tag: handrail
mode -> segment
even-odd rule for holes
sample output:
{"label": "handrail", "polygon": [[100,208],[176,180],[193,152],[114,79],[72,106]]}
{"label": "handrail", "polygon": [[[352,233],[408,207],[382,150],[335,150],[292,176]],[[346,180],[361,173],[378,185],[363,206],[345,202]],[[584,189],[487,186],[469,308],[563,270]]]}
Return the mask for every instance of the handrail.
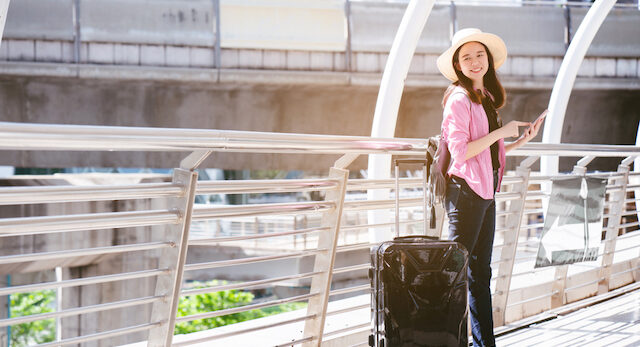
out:
{"label": "handrail", "polygon": [[[383,153],[405,155],[426,155],[427,140],[422,139],[400,138],[374,138],[363,136],[349,136],[238,131],[167,128],[124,127],[19,123],[11,122],[0,122],[0,150],[67,150],[90,151],[188,151],[207,150],[225,152],[341,154],[349,153],[370,154]],[[539,156],[543,155],[564,156],[600,156],[617,157],[640,156],[640,147],[632,145],[562,144],[530,143],[507,154],[511,156]]]}
{"label": "handrail", "polygon": [[154,128],[74,125],[36,124],[0,122],[0,150],[39,150],[118,151],[189,151],[202,150],[277,153],[305,153],[309,152],[321,154],[352,153],[372,154],[377,153],[424,153],[428,141],[420,139],[390,139],[359,136],[315,135],[245,131]]}

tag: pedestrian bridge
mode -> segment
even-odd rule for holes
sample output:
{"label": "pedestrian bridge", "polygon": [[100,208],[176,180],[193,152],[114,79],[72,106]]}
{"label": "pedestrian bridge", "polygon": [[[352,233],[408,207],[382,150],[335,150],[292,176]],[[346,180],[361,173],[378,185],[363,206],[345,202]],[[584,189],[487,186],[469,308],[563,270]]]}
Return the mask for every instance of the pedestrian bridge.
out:
{"label": "pedestrian bridge", "polygon": [[[147,158],[160,157],[173,168],[169,175],[62,175],[5,178],[0,186],[0,274],[5,275],[0,297],[47,290],[55,292],[55,309],[30,315],[11,314],[10,305],[0,307],[0,339],[5,345],[20,324],[55,320],[55,339],[38,346],[188,345],[279,346],[365,346],[370,332],[369,248],[395,234],[426,234],[446,238],[447,222],[442,209],[436,210],[434,230],[422,211],[424,191],[416,170],[405,171],[397,189],[384,166],[372,166],[365,176],[354,163],[358,158],[425,157],[427,142],[417,138],[393,138],[394,122],[390,136],[309,135],[298,132],[236,131],[201,126],[197,128],[75,125],[1,121],[0,142],[3,164],[17,166],[58,158],[62,167],[81,152],[96,158],[110,158],[108,167],[130,166]],[[0,57],[2,74],[13,76],[41,76],[88,79],[147,80],[205,82],[344,84],[377,85],[391,42],[389,32],[394,32],[406,5],[384,2],[334,1],[282,1],[284,10],[259,1],[23,1],[12,1]],[[637,344],[640,232],[638,146],[620,145],[531,143],[510,153],[510,165],[497,197],[497,228],[492,263],[493,314],[500,345]],[[510,87],[550,87],[557,73],[566,73],[563,56],[587,57],[575,75],[577,88],[637,89],[639,45],[628,44],[639,37],[635,5],[615,8],[587,52],[572,54],[571,42],[583,42],[577,25],[592,19],[584,9],[564,3],[538,7],[534,1],[507,6],[468,7],[447,3],[434,7],[433,26],[418,43],[410,68],[406,65],[407,85],[445,86],[433,68],[436,55],[448,45],[449,28],[476,26],[503,35],[513,54],[503,72]],[[597,258],[588,262],[534,268],[554,178],[591,177],[606,181]],[[305,161],[319,163],[318,157],[332,158],[321,176],[285,179],[198,180],[206,163],[216,163],[222,154],[250,155],[272,165],[272,155],[302,156]],[[246,304],[186,314],[178,309],[182,298],[203,294],[252,290],[261,296]],[[177,325],[247,313],[291,303],[302,303],[303,309],[174,337]],[[537,169],[538,163],[559,157],[573,162],[573,170],[557,173]],[[268,13],[297,18],[294,35],[278,21],[262,22]],[[613,169],[591,170],[594,160],[604,158],[617,163]],[[399,227],[393,221],[393,188],[400,193]],[[249,16],[257,25],[235,26],[238,16]],[[221,195],[240,195],[239,204],[224,204]],[[567,104],[551,111],[550,118],[564,116]],[[222,279],[197,288],[195,279]],[[318,21],[334,24],[318,33]],[[33,109],[37,98],[27,98],[26,109]],[[514,28],[512,20],[517,13],[520,26]],[[27,20],[35,11],[42,20]],[[381,94],[380,104],[394,99]],[[574,84],[557,89],[568,92]]]}
{"label": "pedestrian bridge", "polygon": [[[2,314],[1,328],[52,317],[59,323],[59,340],[41,345],[123,345],[137,342],[153,346],[220,345],[313,345],[342,346],[365,345],[371,327],[367,252],[374,243],[358,235],[376,230],[391,238],[394,222],[372,223],[360,213],[384,213],[393,209],[393,179],[359,178],[348,166],[357,156],[372,154],[419,157],[425,155],[425,139],[395,139],[214,130],[57,125],[2,122],[0,126],[0,149],[33,152],[63,151],[73,156],[75,151],[89,151],[97,155],[113,151],[179,153],[184,160],[177,162],[169,182],[133,180],[119,173],[120,183],[88,184],[70,178],[62,184],[0,187],[0,204],[4,205],[0,226],[0,269],[15,280],[0,289],[0,296],[51,289],[56,291],[61,303],[54,312],[18,317]],[[611,299],[637,303],[640,242],[636,191],[640,188],[640,177],[629,169],[640,151],[636,146],[531,143],[509,154],[520,164],[510,168],[496,197],[498,202],[496,243],[494,248],[492,288],[496,329],[505,345],[536,335],[539,341],[552,337],[565,338],[564,330],[587,337],[597,329],[599,342],[605,336],[627,342],[637,338],[637,311],[616,306],[618,311],[600,308]],[[535,269],[533,265],[544,219],[544,202],[550,195],[548,182],[556,177],[584,176],[607,179],[606,194],[598,258],[594,261]],[[225,151],[266,155],[274,153],[304,153],[311,161],[315,155],[332,155],[336,160],[323,177],[285,180],[198,181],[198,166],[206,156]],[[272,294],[244,306],[184,316],[177,314],[179,298],[207,292],[259,289]],[[305,309],[186,335],[172,336],[176,323],[229,315],[294,302],[308,303]],[[422,214],[422,185],[420,177],[401,177],[400,234],[424,233],[423,225],[430,223]],[[220,194],[266,194],[319,191],[316,200],[232,205],[195,204],[196,197]],[[264,267],[263,276],[239,278],[229,275],[216,277],[230,281],[203,288],[191,288],[185,280],[194,272],[225,270],[224,274],[243,274],[246,267]],[[543,156],[578,158],[573,171],[548,177],[530,168]],[[590,172],[587,165],[596,157],[615,157],[621,164],[612,172]],[[223,258],[217,246],[253,244],[254,253]],[[437,228],[425,230],[428,234],[446,237],[446,221],[441,210],[437,210]],[[306,216],[308,223],[263,227],[276,217],[294,219]],[[58,276],[34,278],[20,272],[60,268]],[[223,229],[192,233],[195,224],[220,221]],[[248,218],[255,224],[241,230],[225,229],[226,221],[244,221]],[[385,199],[362,200],[363,192],[386,189]],[[188,253],[207,246],[209,259],[191,260]],[[365,255],[349,263],[335,259],[358,250]],[[586,321],[579,319],[583,305],[595,314]],[[281,267],[282,261],[297,259],[298,267]],[[279,252],[258,252],[272,247],[279,243]]]}

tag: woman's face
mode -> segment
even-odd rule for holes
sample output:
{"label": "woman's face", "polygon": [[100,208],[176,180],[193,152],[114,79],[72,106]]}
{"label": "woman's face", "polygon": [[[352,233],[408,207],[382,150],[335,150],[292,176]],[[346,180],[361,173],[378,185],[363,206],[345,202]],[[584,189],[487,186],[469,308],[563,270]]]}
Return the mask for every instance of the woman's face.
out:
{"label": "woman's face", "polygon": [[459,51],[458,62],[455,64],[455,68],[459,70],[467,77],[473,81],[482,81],[482,79],[488,70],[489,67],[488,56],[484,46],[478,42],[468,42],[461,47]]}

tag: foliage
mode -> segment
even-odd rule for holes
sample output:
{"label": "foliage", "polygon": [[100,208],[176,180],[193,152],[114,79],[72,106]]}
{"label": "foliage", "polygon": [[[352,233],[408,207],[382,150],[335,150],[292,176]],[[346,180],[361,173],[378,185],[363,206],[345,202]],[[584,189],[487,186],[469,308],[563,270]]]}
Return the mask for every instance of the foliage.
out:
{"label": "foliage", "polygon": [[[55,318],[47,319],[15,325],[11,327],[11,346],[19,347],[55,341],[56,327]],[[54,290],[44,290],[35,292],[12,294],[10,297],[11,313],[11,317],[20,317],[29,315],[46,313],[54,311],[53,304],[55,301],[56,294]]]}
{"label": "foliage", "polygon": [[[254,297],[253,293],[236,290],[225,290],[216,292],[193,295],[181,297],[178,306],[178,317],[221,310],[248,305],[253,301]],[[306,307],[306,303],[290,303],[261,309],[256,309],[222,316],[176,323],[174,334],[185,334],[250,320],[284,312],[292,311]],[[206,282],[193,282],[190,287],[194,289],[214,286],[228,283],[225,281],[218,281],[215,280]]]}

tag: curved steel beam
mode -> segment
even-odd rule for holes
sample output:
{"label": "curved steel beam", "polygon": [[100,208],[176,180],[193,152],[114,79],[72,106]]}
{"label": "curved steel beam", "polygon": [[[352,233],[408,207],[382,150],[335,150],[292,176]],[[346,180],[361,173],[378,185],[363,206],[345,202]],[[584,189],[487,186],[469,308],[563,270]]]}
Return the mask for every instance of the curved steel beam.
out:
{"label": "curved steel beam", "polygon": [[[420,36],[436,0],[411,0],[406,10],[396,35],[384,70],[374,115],[371,136],[376,138],[385,137],[390,138],[394,137],[396,126],[398,111],[406,77]],[[368,173],[370,179],[390,178],[391,155],[369,155]],[[370,224],[386,223],[390,217],[390,212],[386,211],[368,211],[368,220]],[[371,242],[379,242],[389,238],[384,229],[377,228],[370,231],[369,236]],[[389,189],[369,190],[367,199],[386,199],[389,195]]]}
{"label": "curved steel beam", "polygon": [[4,29],[6,21],[7,14],[10,0],[0,0],[0,45],[2,38]]}
{"label": "curved steel beam", "polygon": [[[558,73],[551,95],[548,107],[549,111],[543,133],[543,143],[561,143],[562,130],[568,102],[579,68],[593,39],[601,26],[606,17],[615,4],[617,0],[596,0],[584,18],[568,48]],[[558,156],[546,156],[541,158],[541,171],[543,175],[553,175],[558,173]]]}

